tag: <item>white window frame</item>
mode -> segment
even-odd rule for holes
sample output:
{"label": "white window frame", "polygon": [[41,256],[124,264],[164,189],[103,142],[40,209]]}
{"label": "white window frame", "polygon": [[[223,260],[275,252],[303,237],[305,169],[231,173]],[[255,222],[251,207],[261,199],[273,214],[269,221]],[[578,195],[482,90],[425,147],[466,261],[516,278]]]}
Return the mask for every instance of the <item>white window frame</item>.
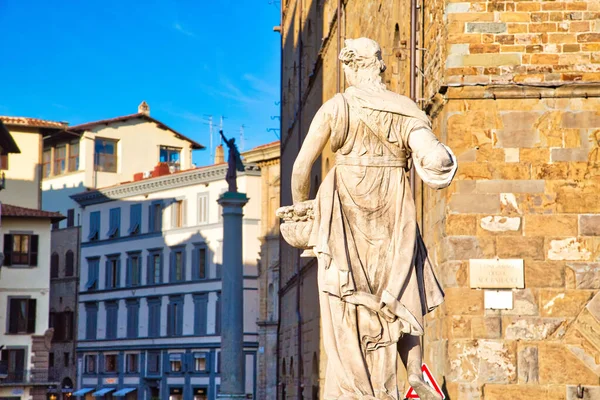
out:
{"label": "white window frame", "polygon": [[209,204],[209,192],[201,192],[203,193],[198,193],[197,198],[197,214],[198,218],[197,219],[198,225],[204,225],[209,223],[209,213],[210,209]]}

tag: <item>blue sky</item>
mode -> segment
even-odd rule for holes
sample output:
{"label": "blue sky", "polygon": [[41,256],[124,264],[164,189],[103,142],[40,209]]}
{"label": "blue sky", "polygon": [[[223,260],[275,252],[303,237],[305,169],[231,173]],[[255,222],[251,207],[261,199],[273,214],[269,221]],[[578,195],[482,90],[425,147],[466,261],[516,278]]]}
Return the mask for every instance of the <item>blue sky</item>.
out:
{"label": "blue sky", "polygon": [[3,51],[0,66],[0,115],[26,116],[68,122],[72,125],[137,112],[138,103],[145,99],[151,107],[151,115],[208,147],[196,153],[193,161],[200,166],[210,162],[208,115],[212,114],[216,122],[223,114],[225,133],[239,135],[240,125],[245,124],[243,149],[247,150],[257,145],[277,140],[275,134],[266,130],[278,126],[278,121],[270,118],[279,114],[279,93],[280,35],[272,31],[272,27],[279,24],[279,2],[268,0],[90,0],[82,1],[60,0],[0,0],[0,45]]}

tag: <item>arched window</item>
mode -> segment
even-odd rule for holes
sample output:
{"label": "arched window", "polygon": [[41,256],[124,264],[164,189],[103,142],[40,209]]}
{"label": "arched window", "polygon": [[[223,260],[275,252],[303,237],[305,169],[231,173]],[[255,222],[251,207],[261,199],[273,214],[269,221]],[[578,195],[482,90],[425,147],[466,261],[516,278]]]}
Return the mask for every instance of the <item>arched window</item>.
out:
{"label": "arched window", "polygon": [[57,253],[56,252],[51,255],[50,276],[52,279],[60,277],[59,276],[59,257]]}
{"label": "arched window", "polygon": [[74,254],[70,249],[66,254],[65,259],[66,257],[65,265],[66,263],[65,270],[65,276],[70,277],[74,275]]}

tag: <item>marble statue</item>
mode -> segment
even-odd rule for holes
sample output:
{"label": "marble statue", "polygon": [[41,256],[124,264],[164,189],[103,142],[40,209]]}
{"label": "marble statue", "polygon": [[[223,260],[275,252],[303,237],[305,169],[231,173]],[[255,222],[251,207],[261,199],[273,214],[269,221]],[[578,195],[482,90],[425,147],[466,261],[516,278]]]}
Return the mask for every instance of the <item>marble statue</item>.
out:
{"label": "marble statue", "polygon": [[220,134],[228,148],[228,167],[226,175],[226,181],[228,184],[228,192],[237,192],[237,175],[236,171],[244,172],[245,170],[240,154],[235,143],[235,138],[227,139],[224,135],[221,129]]}
{"label": "marble statue", "polygon": [[[294,246],[312,250],[318,261],[318,279],[324,348],[327,356],[327,365],[323,399],[399,399],[397,368],[398,354],[406,368],[408,382],[423,400],[441,399],[440,395],[424,382],[421,371],[422,353],[420,338],[424,333],[423,316],[443,302],[444,294],[434,272],[417,226],[415,206],[407,173],[412,163],[421,179],[431,188],[440,189],[449,186],[456,172],[457,164],[454,154],[433,135],[428,117],[408,98],[387,90],[380,75],[385,69],[379,45],[373,40],[361,38],[346,41],[340,55],[349,88],[324,104],[316,114],[293,167],[292,180],[293,205],[280,209],[277,214],[283,218],[282,234],[286,238],[296,235]],[[308,200],[311,167],[329,141],[336,163],[323,180],[314,201]],[[291,233],[283,227],[298,224],[297,232]]]}

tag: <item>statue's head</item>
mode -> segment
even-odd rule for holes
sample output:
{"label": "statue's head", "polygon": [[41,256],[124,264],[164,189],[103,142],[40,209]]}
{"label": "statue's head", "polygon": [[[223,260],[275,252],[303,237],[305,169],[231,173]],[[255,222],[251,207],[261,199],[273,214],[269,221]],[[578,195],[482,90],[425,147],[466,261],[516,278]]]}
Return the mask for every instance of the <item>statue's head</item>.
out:
{"label": "statue's head", "polygon": [[346,78],[350,86],[362,84],[371,84],[376,86],[385,88],[380,75],[386,68],[385,64],[381,56],[381,49],[376,41],[366,38],[360,38],[356,39],[349,39],[345,40],[345,47],[340,51],[339,59],[342,61]]}

